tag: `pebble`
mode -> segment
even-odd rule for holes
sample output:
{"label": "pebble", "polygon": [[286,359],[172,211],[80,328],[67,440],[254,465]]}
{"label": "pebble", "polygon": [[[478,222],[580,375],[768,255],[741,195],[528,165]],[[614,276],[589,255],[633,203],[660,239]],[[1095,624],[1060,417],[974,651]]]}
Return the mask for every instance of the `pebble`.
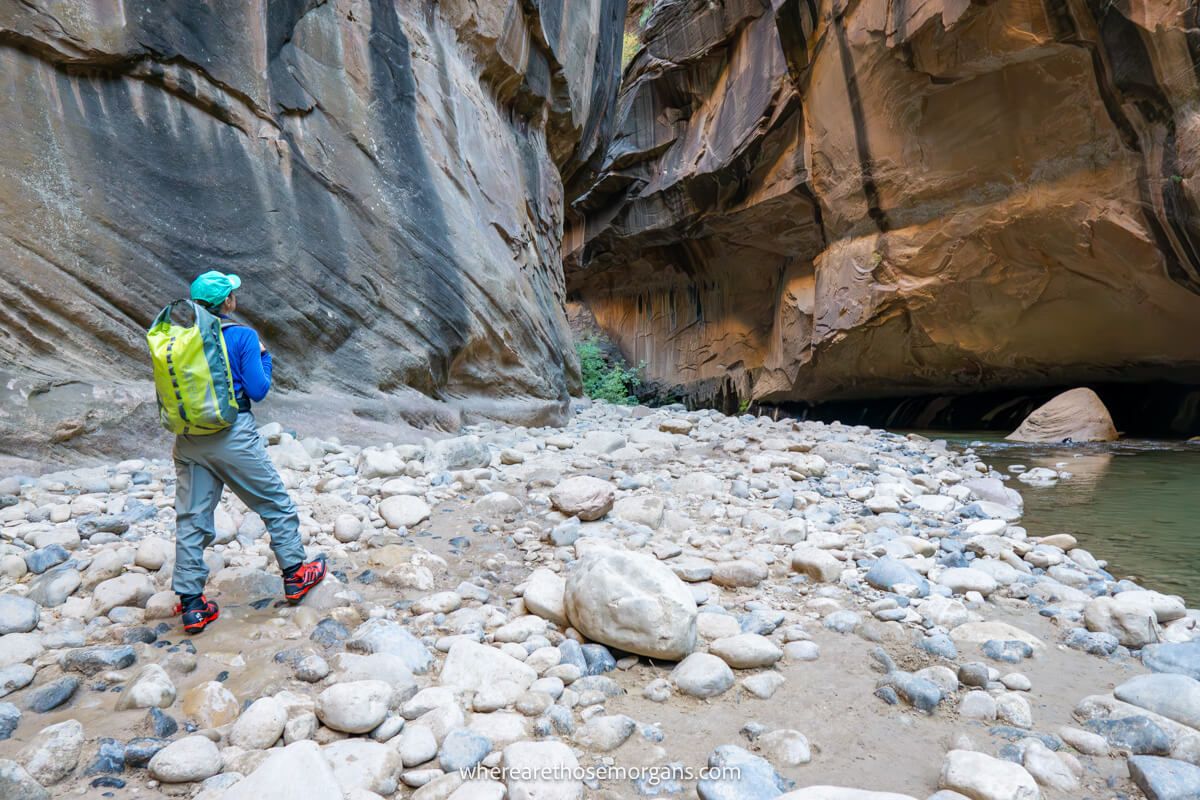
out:
{"label": "pebble", "polygon": [[84,772],[85,775],[93,775],[103,773],[120,773],[124,770],[125,764],[124,752],[125,748],[123,744],[117,740],[110,738],[102,738],[99,743],[96,754]]}
{"label": "pebble", "polygon": [[73,676],[63,676],[37,688],[29,697],[28,706],[32,711],[39,713],[45,713],[58,708],[68,702],[79,688],[80,683],[79,679]]}
{"label": "pebble", "polygon": [[734,676],[729,666],[721,659],[711,654],[698,652],[690,655],[679,663],[672,671],[670,678],[677,689],[687,695],[700,698],[710,698],[722,694],[734,684]]}
{"label": "pebble", "polygon": [[21,712],[14,704],[7,702],[0,702],[0,741],[9,739],[20,723],[22,716]]}
{"label": "pebble", "polygon": [[165,783],[180,783],[200,781],[218,773],[222,765],[221,753],[211,740],[201,735],[192,735],[173,742],[157,752],[149,761],[148,768],[154,778]]}
{"label": "pebble", "polygon": [[1099,756],[1107,755],[1109,751],[1109,744],[1103,736],[1076,728],[1064,726],[1058,729],[1057,733],[1062,740],[1079,752],[1086,755]]}
{"label": "pebble", "polygon": [[429,728],[425,726],[408,726],[401,732],[397,748],[404,766],[410,767],[425,763],[434,758],[438,752],[438,744]]}
{"label": "pebble", "polygon": [[759,749],[771,763],[791,767],[809,763],[812,758],[811,749],[808,739],[799,731],[787,729],[781,729],[765,733],[758,737],[756,742]]}
{"label": "pebble", "polygon": [[387,714],[392,695],[392,688],[382,681],[365,680],[334,684],[321,692],[316,701],[315,712],[320,721],[331,729],[348,733],[367,733],[379,725]]}
{"label": "pebble", "polygon": [[129,683],[121,694],[116,706],[118,711],[132,708],[168,708],[174,703],[177,693],[176,688],[165,670],[157,664],[149,664],[142,669]]}
{"label": "pebble", "polygon": [[264,697],[256,700],[237,718],[229,732],[228,739],[231,745],[253,750],[269,749],[282,735],[288,718],[287,708],[273,697]]}
{"label": "pebble", "polygon": [[769,699],[782,687],[786,680],[779,672],[766,671],[743,679],[742,685],[749,692],[760,699]]}
{"label": "pebble", "polygon": [[716,748],[709,757],[708,765],[713,772],[713,776],[701,779],[695,787],[700,800],[761,800],[777,797],[791,788],[792,782],[779,774],[768,761],[734,745],[723,745]]}
{"label": "pebble", "polygon": [[575,742],[586,749],[598,752],[609,752],[616,749],[628,739],[637,729],[636,723],[630,716],[618,715],[598,715],[588,719],[586,723],[576,730],[573,738]]}
{"label": "pebble", "polygon": [[783,651],[770,640],[760,635],[748,633],[714,640],[709,646],[709,652],[725,661],[733,669],[753,669],[771,666],[783,657]]}
{"label": "pebble", "polygon": [[133,739],[126,743],[124,755],[127,766],[136,767],[146,767],[154,755],[171,743],[166,738],[152,737],[142,737]]}
{"label": "pebble", "polygon": [[28,686],[33,680],[36,674],[36,669],[28,664],[18,663],[0,668],[0,698],[4,697],[13,692]]}

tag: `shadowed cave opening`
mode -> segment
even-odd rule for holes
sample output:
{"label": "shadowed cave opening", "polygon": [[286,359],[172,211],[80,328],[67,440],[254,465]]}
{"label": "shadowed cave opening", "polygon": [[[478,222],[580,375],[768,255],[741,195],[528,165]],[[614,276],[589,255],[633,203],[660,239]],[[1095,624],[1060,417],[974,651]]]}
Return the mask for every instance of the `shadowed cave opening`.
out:
{"label": "shadowed cave opening", "polygon": [[[1076,386],[1070,385],[1047,387],[1027,387],[958,394],[943,393],[896,397],[829,401],[815,404],[799,403],[753,406],[751,412],[776,417],[789,416],[797,418],[896,429],[1012,432],[1031,411],[1058,394]],[[1109,383],[1083,384],[1096,391],[1109,410],[1121,436],[1139,438],[1186,438],[1200,435],[1200,385],[1157,381],[1141,383]],[[714,405],[727,413],[737,413],[739,400],[733,392],[724,392],[716,400]]]}

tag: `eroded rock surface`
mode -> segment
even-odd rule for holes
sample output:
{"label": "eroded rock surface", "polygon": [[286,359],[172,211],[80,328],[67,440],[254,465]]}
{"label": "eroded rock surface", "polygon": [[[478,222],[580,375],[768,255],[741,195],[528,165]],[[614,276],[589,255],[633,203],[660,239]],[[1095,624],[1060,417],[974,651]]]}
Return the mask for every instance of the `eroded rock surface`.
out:
{"label": "eroded rock surface", "polygon": [[0,452],[44,458],[46,439],[75,451],[131,451],[129,439],[158,425],[145,357],[144,328],[164,304],[185,294],[192,276],[213,267],[242,275],[242,318],[261,331],[274,354],[277,388],[308,391],[292,398],[294,424],[361,426],[404,420],[453,428],[463,414],[535,421],[560,420],[578,376],[564,315],[560,247],[564,190],[606,130],[616,89],[624,2],[440,2],[435,5],[365,0],[221,0],[204,4],[153,0],[58,2],[35,0],[0,7],[0,72],[3,76],[0,177]]}
{"label": "eroded rock surface", "polygon": [[645,19],[640,50],[625,71],[617,119],[598,180],[573,206],[577,218],[569,233],[568,285],[634,364],[645,360],[649,377],[685,395],[737,407],[736,397],[771,403],[1022,385],[1048,386],[1156,376],[1195,381],[1200,365],[1193,342],[1200,331],[1200,201],[1197,9],[1189,1],[860,3],[741,0],[659,0]]}

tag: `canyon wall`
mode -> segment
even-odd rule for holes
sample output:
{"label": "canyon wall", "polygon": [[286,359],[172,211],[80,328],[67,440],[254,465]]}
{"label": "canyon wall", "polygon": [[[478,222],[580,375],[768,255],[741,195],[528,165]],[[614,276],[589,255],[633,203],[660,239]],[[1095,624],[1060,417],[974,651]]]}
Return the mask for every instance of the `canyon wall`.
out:
{"label": "canyon wall", "polygon": [[285,426],[306,419],[310,431],[330,433],[355,420],[383,429],[401,420],[447,427],[478,416],[533,423],[560,420],[579,378],[564,314],[561,245],[564,192],[591,175],[583,166],[608,136],[619,78],[625,0],[269,0],[25,0],[0,4],[0,323],[0,453],[43,458],[72,453],[146,452],[148,436],[164,447],[151,387],[143,330],[164,304],[185,294],[192,276],[213,268],[240,274],[239,316],[260,330],[273,352]]}
{"label": "canyon wall", "polygon": [[728,406],[751,400],[775,403],[1149,378],[1200,383],[1200,9],[1191,0],[658,0],[635,23],[643,44],[625,70],[617,115],[598,179],[569,208],[567,279],[570,298],[584,302],[632,362],[642,362],[664,391]]}

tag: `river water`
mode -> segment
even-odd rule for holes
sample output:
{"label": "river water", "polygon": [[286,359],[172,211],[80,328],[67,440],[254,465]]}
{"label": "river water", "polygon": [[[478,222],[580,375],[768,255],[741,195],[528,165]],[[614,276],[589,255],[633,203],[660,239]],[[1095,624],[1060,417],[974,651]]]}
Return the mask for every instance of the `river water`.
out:
{"label": "river water", "polygon": [[[1069,447],[1008,442],[995,433],[954,433],[924,431],[922,435],[945,439],[958,447],[972,446],[986,463],[1013,476],[1009,485],[1021,492],[1026,502],[1023,523],[1031,537],[1068,532],[1096,557],[1109,561],[1108,570],[1118,578],[1129,578],[1150,589],[1183,596],[1190,608],[1200,606],[1200,444],[1181,441],[1133,440]],[[1019,482],[1008,467],[1015,466],[1043,466],[1073,473],[1052,487],[1043,488]]]}

